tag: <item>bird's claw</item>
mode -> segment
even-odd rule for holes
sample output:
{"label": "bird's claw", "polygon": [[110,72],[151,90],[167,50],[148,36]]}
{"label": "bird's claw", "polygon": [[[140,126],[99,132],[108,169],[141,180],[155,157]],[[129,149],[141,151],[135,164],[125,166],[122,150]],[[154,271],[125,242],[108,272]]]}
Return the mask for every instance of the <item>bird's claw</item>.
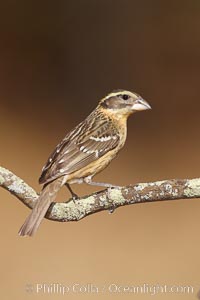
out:
{"label": "bird's claw", "polygon": [[72,197],[72,201],[73,199],[74,204],[76,204],[76,201],[80,199],[79,198],[77,194],[73,194]]}
{"label": "bird's claw", "polygon": [[109,214],[110,214],[114,213],[115,209],[115,206],[113,204],[109,209]]}

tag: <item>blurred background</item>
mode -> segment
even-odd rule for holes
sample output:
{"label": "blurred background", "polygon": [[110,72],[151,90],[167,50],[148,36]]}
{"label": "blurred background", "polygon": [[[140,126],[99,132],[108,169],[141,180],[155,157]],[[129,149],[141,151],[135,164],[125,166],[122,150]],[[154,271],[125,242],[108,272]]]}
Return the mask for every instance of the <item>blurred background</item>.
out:
{"label": "blurred background", "polygon": [[[200,141],[199,136],[200,86],[200,1],[178,1],[118,0],[18,1],[10,0],[0,2],[0,76],[1,164],[22,178],[39,192],[40,188],[38,181],[42,168],[52,150],[68,131],[85,118],[94,108],[99,100],[114,89],[127,89],[141,94],[152,106],[153,110],[136,114],[128,121],[128,139],[125,147],[108,168],[96,177],[96,180],[122,185],[173,178],[194,178],[200,176]],[[92,284],[100,288],[114,284],[118,286],[155,285],[190,286],[194,288],[193,293],[158,293],[155,299],[195,299],[200,285],[200,242],[199,238],[200,226],[200,200],[195,199],[153,203],[129,206],[118,209],[111,215],[107,212],[98,213],[75,223],[61,223],[44,220],[35,238],[20,238],[17,233],[30,210],[12,196],[1,188],[1,224],[0,293],[2,299],[59,299],[63,296],[58,293],[36,293],[36,284],[60,284],[71,286],[77,283],[81,286]],[[151,293],[99,292],[101,293],[82,292],[68,292],[65,297],[69,299],[90,299],[98,297],[102,299],[152,299]],[[80,195],[88,194],[98,189],[82,185],[72,187]],[[69,196],[68,191],[64,188],[59,195],[58,201],[66,201]]]}

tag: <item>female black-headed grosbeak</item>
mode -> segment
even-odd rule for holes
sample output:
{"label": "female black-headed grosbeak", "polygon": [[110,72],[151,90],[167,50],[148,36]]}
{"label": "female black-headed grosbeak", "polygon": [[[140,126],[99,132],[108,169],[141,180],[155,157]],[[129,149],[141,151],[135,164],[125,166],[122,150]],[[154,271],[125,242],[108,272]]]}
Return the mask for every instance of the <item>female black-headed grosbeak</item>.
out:
{"label": "female black-headed grosbeak", "polygon": [[109,94],[101,100],[95,110],[82,122],[71,131],[65,137],[52,153],[42,171],[39,183],[44,185],[40,195],[32,211],[19,231],[19,235],[23,236],[26,235],[32,236],[37,230],[51,203],[55,200],[57,193],[64,184],[69,188],[73,198],[77,197],[71,189],[70,184],[77,183],[84,183],[107,187],[112,187],[113,185],[105,183],[98,183],[92,181],[93,176],[103,170],[117,154],[124,145],[127,134],[127,119],[129,115],[135,112],[150,109],[150,105],[138,94],[123,90],[116,90]]}

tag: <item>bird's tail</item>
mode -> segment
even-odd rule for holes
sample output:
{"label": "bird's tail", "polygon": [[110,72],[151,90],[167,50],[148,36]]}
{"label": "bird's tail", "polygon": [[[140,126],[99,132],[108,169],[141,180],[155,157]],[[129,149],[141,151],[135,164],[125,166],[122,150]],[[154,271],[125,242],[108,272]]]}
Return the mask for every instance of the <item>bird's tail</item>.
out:
{"label": "bird's tail", "polygon": [[58,178],[58,179],[45,185],[31,213],[27,218],[22,226],[19,231],[19,235],[22,236],[28,235],[29,236],[33,236],[36,232],[49,207],[56,197],[58,191],[61,187],[63,183],[63,178]]}

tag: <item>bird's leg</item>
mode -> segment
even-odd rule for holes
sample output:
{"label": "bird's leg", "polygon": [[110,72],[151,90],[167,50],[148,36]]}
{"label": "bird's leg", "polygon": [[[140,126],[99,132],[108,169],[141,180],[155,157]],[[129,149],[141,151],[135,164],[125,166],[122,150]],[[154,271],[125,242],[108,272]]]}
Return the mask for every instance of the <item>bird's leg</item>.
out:
{"label": "bird's leg", "polygon": [[[92,177],[88,176],[89,177],[84,178],[84,182],[90,185],[100,186],[108,188],[118,188],[118,189],[122,187],[114,185],[108,183],[96,182],[92,181]],[[113,213],[115,209],[115,207],[116,206],[112,205],[109,210],[109,213]]]}
{"label": "bird's leg", "polygon": [[96,182],[92,181],[92,178],[89,176],[84,178],[84,182],[90,185],[99,186],[105,187],[108,188],[121,188],[120,186],[109,184],[110,183]]}
{"label": "bird's leg", "polygon": [[75,194],[71,188],[71,186],[67,183],[65,183],[66,188],[67,187],[70,192],[72,196],[73,201],[77,200],[79,198],[77,194]]}

